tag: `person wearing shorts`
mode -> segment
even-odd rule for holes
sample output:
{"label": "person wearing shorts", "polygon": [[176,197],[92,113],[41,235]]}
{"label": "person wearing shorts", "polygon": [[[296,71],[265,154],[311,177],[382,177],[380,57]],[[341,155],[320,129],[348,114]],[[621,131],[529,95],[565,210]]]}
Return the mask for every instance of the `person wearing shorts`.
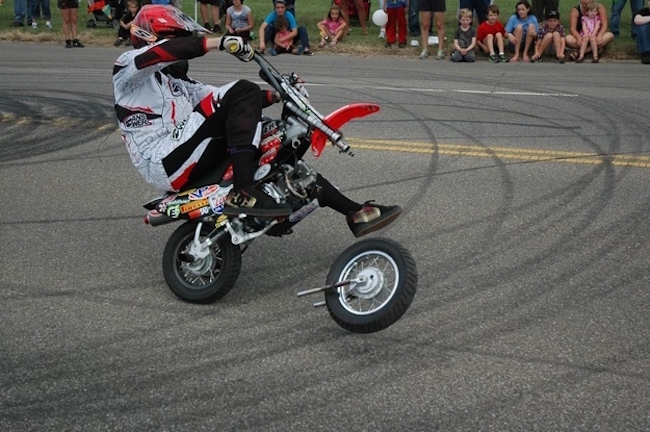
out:
{"label": "person wearing shorts", "polygon": [[422,49],[419,59],[426,59],[429,55],[427,48],[432,15],[434,23],[436,27],[439,44],[436,59],[444,59],[445,32],[444,23],[446,8],[445,0],[417,0],[419,13],[421,31]]}
{"label": "person wearing shorts", "polygon": [[79,5],[78,0],[57,0],[57,7],[61,10],[63,32],[65,37],[65,48],[71,48],[76,47],[81,48],[85,46],[77,39],[77,13]]}
{"label": "person wearing shorts", "polygon": [[[225,9],[225,0],[197,0],[200,4],[200,13],[206,29],[212,29],[212,33],[221,33],[222,31],[220,24],[220,11]],[[210,28],[210,14],[212,17],[214,25]],[[210,12],[207,10],[210,9]]]}

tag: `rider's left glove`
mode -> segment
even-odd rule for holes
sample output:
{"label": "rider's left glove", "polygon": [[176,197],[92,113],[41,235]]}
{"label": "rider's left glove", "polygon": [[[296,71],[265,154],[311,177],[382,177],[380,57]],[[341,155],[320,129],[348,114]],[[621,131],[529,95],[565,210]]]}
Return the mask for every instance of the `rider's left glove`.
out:
{"label": "rider's left glove", "polygon": [[236,36],[223,36],[221,39],[219,49],[222,51],[226,51],[231,54],[235,56],[242,61],[248,62],[252,60],[255,53],[248,43],[244,42],[243,38]]}

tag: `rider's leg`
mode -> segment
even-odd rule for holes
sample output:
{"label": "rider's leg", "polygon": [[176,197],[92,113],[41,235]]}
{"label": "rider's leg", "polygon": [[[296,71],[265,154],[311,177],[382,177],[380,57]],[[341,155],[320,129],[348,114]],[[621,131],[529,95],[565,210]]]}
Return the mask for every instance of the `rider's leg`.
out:
{"label": "rider's leg", "polygon": [[402,210],[400,206],[383,206],[368,202],[361,204],[354,202],[344,195],[333,185],[325,178],[318,174],[316,182],[320,189],[317,198],[321,207],[329,207],[346,216],[348,226],[356,237],[360,237],[383,228],[392,222],[398,217]]}

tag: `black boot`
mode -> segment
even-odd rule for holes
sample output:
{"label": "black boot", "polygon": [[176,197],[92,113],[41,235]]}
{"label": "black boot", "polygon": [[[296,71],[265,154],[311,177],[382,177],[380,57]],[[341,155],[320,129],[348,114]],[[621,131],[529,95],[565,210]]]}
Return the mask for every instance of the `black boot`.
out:
{"label": "black boot", "polygon": [[282,203],[278,203],[267,194],[257,190],[252,186],[253,182],[253,171],[255,158],[254,147],[250,145],[251,149],[239,149],[231,153],[233,163],[234,187],[228,196],[225,202],[223,214],[229,216],[236,216],[240,214],[244,214],[249,216],[265,218],[272,218],[288,216],[293,212],[289,205]]}

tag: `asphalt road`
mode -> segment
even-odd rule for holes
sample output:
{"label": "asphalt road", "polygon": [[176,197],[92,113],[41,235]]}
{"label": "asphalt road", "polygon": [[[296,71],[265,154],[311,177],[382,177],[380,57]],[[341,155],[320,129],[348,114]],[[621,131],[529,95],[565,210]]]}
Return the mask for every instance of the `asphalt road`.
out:
{"label": "asphalt road", "polygon": [[[315,55],[311,57],[280,56],[272,60],[282,72],[296,71],[307,80],[313,103],[325,113],[354,100],[382,104],[382,112],[349,125],[343,130],[358,148],[353,158],[328,150],[320,160],[307,160],[354,199],[402,204],[406,211],[398,221],[377,235],[398,241],[413,253],[419,270],[419,289],[412,307],[396,325],[372,335],[351,334],[338,327],[323,308],[312,308],[310,300],[294,296],[297,291],[322,285],[336,255],[355,241],[341,217],[330,210],[319,211],[296,227],[294,236],[260,239],[245,254],[242,274],[235,289],[215,305],[197,306],[178,301],[163,282],[161,252],[174,226],[145,227],[141,205],[157,195],[134,171],[115,128],[112,110],[111,69],[119,48],[66,50],[58,46],[1,43],[0,72],[0,431],[188,430],[235,431],[453,431],[650,430],[650,330],[648,281],[650,182],[647,67],[636,63],[565,64],[452,64],[447,61]],[[242,77],[259,81],[255,65],[242,63],[222,53],[213,53],[192,63],[191,76],[215,84]]]}

